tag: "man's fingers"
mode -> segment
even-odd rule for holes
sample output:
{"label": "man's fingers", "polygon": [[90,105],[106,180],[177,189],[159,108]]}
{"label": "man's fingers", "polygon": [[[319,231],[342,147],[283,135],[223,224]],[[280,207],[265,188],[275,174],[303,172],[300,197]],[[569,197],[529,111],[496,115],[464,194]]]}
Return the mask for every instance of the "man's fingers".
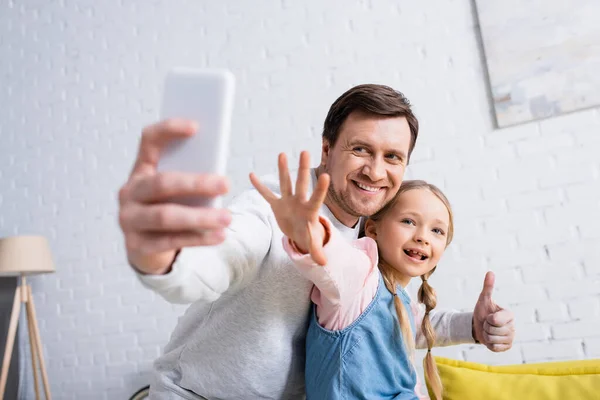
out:
{"label": "man's fingers", "polygon": [[490,325],[498,327],[501,327],[513,321],[514,317],[513,313],[511,311],[502,309],[499,306],[500,310],[491,314],[486,317],[486,322]]}
{"label": "man's fingers", "polygon": [[185,247],[214,245],[222,243],[226,237],[224,228],[223,229],[212,230],[197,232],[180,232],[168,234],[167,235],[154,233],[135,234],[125,235],[127,250],[138,254],[143,255],[154,254],[170,250],[177,250]]}
{"label": "man's fingers", "polygon": [[252,184],[259,193],[270,205],[274,201],[279,199],[268,187],[263,184],[260,180],[254,173],[250,173],[249,177]]}
{"label": "man's fingers", "polygon": [[486,346],[488,349],[494,352],[503,352],[509,350],[512,346],[512,344],[492,344]]}
{"label": "man's fingers", "polygon": [[490,334],[488,335],[505,336],[509,336],[513,334],[514,332],[514,327],[512,324],[508,324],[501,326],[500,327],[491,325],[486,321],[483,324],[483,328],[484,332]]}
{"label": "man's fingers", "polygon": [[288,167],[287,157],[284,152],[279,154],[278,161],[278,165],[280,184],[281,195],[283,196],[292,195],[292,185]]}
{"label": "man's fingers", "polygon": [[298,198],[302,201],[306,201],[309,187],[310,179],[310,154],[306,151],[302,151],[300,155],[298,174],[296,182],[295,193]]}
{"label": "man's fingers", "polygon": [[495,276],[493,272],[492,271],[488,271],[485,276],[483,288],[480,295],[480,300],[487,299],[491,300],[493,292],[495,280]]}
{"label": "man's fingers", "polygon": [[191,207],[170,203],[166,204],[157,204],[144,206],[137,204],[122,208],[120,214],[120,221],[124,231],[147,232],[171,232],[198,231],[218,229],[227,227],[231,221],[231,215],[228,209],[218,209],[198,207]]}
{"label": "man's fingers", "polygon": [[491,335],[486,332],[483,333],[484,339],[484,343],[486,343],[486,345],[497,344],[511,344],[513,338],[510,336],[495,335]]}
{"label": "man's fingers", "polygon": [[160,155],[166,144],[173,140],[186,138],[192,136],[198,129],[198,125],[196,122],[182,119],[167,119],[151,125],[144,127],[136,161],[133,168],[132,174],[144,173],[154,170],[157,166]]}
{"label": "man's fingers", "polygon": [[122,197],[144,203],[150,203],[162,201],[177,197],[200,196],[213,197],[227,193],[229,186],[227,178],[223,176],[211,174],[197,174],[178,172],[164,172],[158,174],[134,176],[125,189],[126,194],[121,193]]}
{"label": "man's fingers", "polygon": [[310,207],[311,211],[318,212],[326,197],[330,181],[329,175],[323,172],[319,177],[314,191],[309,202],[310,202]]}

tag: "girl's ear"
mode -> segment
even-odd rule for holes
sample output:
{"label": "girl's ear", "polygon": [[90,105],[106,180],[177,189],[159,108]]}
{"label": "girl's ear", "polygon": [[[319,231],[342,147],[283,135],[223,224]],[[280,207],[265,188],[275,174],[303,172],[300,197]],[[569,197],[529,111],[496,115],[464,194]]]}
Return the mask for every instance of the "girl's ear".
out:
{"label": "girl's ear", "polygon": [[377,226],[376,222],[369,218],[366,222],[365,225],[365,236],[369,237],[376,241],[377,237]]}

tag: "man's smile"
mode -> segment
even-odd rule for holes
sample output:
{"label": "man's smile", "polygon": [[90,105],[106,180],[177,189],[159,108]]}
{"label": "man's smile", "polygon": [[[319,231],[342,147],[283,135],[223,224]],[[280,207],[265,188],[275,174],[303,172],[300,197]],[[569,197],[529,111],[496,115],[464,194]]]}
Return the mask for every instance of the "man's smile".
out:
{"label": "man's smile", "polygon": [[369,185],[367,184],[352,180],[352,182],[355,186],[359,188],[361,192],[372,195],[382,193],[385,189],[385,187],[381,187]]}

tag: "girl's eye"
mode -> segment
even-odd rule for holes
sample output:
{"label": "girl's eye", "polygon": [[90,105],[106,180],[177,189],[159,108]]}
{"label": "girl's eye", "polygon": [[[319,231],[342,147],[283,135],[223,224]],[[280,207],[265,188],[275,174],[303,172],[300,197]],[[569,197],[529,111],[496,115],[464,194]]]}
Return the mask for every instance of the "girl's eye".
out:
{"label": "girl's eye", "polygon": [[414,221],[410,219],[407,218],[400,221],[404,224],[411,225],[415,225]]}
{"label": "girl's eye", "polygon": [[431,231],[438,235],[444,235],[444,231],[438,228],[435,228]]}

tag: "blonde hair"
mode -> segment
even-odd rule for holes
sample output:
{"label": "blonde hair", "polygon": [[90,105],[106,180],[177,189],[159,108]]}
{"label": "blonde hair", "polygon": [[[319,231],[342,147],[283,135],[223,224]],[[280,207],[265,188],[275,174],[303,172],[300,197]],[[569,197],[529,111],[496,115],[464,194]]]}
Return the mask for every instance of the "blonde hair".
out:
{"label": "blonde hair", "polygon": [[[425,313],[422,323],[421,329],[427,341],[428,350],[424,360],[425,368],[425,375],[437,400],[442,400],[443,387],[435,361],[431,353],[431,349],[435,342],[435,333],[429,317],[430,311],[436,307],[437,299],[435,290],[429,285],[428,280],[437,267],[434,267],[431,271],[421,276],[422,282],[418,292],[418,301],[425,305]],[[385,263],[380,263],[379,267],[387,289],[394,295],[394,303],[399,322],[401,333],[411,358],[414,356],[415,344],[407,310],[396,294],[396,288],[399,281],[396,271]],[[447,208],[449,215],[449,222],[446,245],[449,245],[453,237],[453,214],[449,201],[439,188],[434,185],[421,180],[407,180],[402,183],[396,196],[381,210],[368,219],[377,222],[382,218],[394,207],[402,193],[412,190],[428,190],[438,197]]]}

